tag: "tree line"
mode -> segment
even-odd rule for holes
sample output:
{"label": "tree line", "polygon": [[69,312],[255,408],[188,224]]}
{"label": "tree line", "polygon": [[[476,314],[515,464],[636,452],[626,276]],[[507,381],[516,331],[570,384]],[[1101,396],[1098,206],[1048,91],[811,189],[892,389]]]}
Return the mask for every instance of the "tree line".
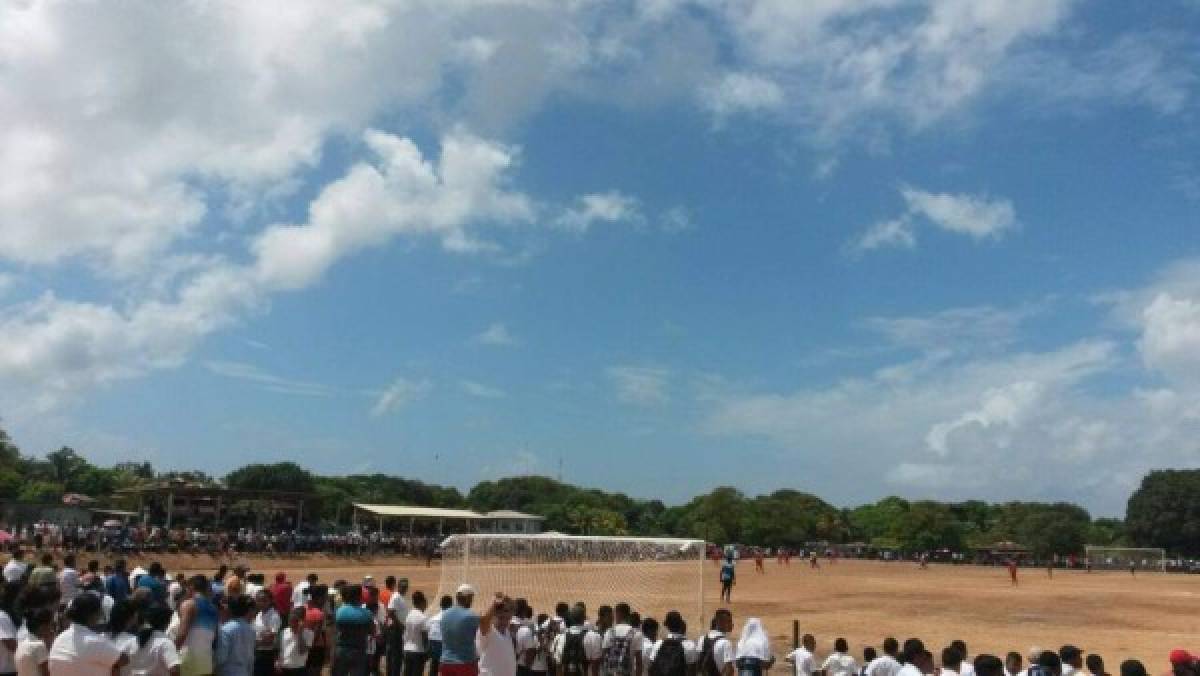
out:
{"label": "tree line", "polygon": [[953,503],[887,497],[871,504],[842,509],[806,492],[788,489],[751,497],[733,487],[722,486],[680,505],[633,498],[621,493],[581,487],[542,476],[521,476],[477,483],[465,496],[456,488],[430,484],[414,479],[381,474],[319,476],[291,462],[245,465],[218,480],[202,472],[158,472],[149,462],[122,462],[107,468],[94,465],[71,448],[64,447],[38,458],[24,455],[0,428],[0,498],[35,503],[58,503],[65,492],[76,492],[113,503],[115,490],[173,478],[240,489],[281,490],[313,493],[311,517],[327,527],[349,524],[351,502],[468,508],[480,511],[507,509],[542,515],[548,530],[591,535],[668,535],[703,538],[712,542],[799,547],[811,542],[856,543],[904,551],[965,550],[1004,541],[1021,543],[1039,557],[1080,553],[1085,545],[1164,547],[1173,554],[1200,556],[1200,469],[1150,471],[1129,499],[1125,519],[1094,518],[1081,506],[1063,502],[1009,502],[996,504],[975,500]]}

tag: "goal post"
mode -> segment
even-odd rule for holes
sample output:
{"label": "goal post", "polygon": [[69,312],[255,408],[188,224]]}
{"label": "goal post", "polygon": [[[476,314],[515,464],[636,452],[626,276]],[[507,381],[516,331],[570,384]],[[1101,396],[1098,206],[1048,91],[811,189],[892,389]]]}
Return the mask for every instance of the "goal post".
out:
{"label": "goal post", "polygon": [[626,602],[643,617],[662,618],[670,610],[680,611],[692,633],[706,628],[704,609],[705,544],[702,540],[648,537],[487,534],[452,535],[443,542],[439,595],[451,594],[464,582],[477,590],[477,603],[483,603],[500,591],[513,598],[526,598],[536,613],[553,614],[557,602],[584,602],[593,621],[598,607]]}
{"label": "goal post", "polygon": [[1086,559],[1091,569],[1104,570],[1152,570],[1165,571],[1167,563],[1166,551],[1162,548],[1096,546],[1091,545],[1085,546]]}

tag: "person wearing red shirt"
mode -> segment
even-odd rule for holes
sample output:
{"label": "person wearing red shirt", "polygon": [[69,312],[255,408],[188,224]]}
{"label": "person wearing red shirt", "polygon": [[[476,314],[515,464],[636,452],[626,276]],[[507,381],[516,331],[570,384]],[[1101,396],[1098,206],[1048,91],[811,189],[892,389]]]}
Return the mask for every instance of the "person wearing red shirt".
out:
{"label": "person wearing red shirt", "polygon": [[271,597],[276,610],[281,617],[287,617],[292,609],[292,602],[293,588],[291,583],[287,580],[286,573],[282,572],[278,572],[275,577],[275,583],[271,586],[270,591]]}

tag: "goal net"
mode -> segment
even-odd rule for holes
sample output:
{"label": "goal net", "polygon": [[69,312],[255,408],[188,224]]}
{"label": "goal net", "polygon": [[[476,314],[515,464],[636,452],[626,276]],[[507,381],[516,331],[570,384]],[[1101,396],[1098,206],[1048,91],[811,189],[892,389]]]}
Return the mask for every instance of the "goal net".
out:
{"label": "goal net", "polygon": [[1166,566],[1166,554],[1164,548],[1144,548],[1093,546],[1085,547],[1087,561],[1092,569],[1105,570],[1151,570],[1164,571]]}
{"label": "goal net", "polygon": [[469,583],[477,590],[476,604],[487,602],[497,592],[528,600],[535,613],[552,614],[558,601],[573,604],[578,601],[586,603],[590,620],[594,621],[597,607],[625,602],[644,617],[655,617],[661,621],[666,612],[677,609],[684,617],[690,632],[707,628],[703,621],[704,542],[699,540],[660,538],[564,536],[556,534],[531,535],[473,534],[452,536],[443,542],[439,595],[452,594],[460,584]]}

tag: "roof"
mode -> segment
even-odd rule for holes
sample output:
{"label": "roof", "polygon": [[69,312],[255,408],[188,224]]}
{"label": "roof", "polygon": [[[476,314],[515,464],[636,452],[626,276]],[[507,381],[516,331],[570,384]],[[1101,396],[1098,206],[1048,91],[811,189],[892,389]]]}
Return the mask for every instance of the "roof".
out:
{"label": "roof", "polygon": [[493,510],[482,515],[490,519],[503,519],[526,520],[531,520],[542,521],[546,518],[542,516],[529,514],[511,510]]}
{"label": "roof", "polygon": [[416,518],[459,519],[478,521],[482,520],[505,519],[543,521],[545,517],[509,510],[499,510],[483,513],[476,512],[471,510],[446,508],[414,506],[354,503],[355,508],[380,516]]}
{"label": "roof", "polygon": [[108,508],[89,508],[89,511],[100,514],[118,516],[123,516],[130,517],[137,516],[138,512]]}
{"label": "roof", "polygon": [[233,489],[217,485],[201,485],[176,482],[157,482],[113,491],[118,495],[169,495],[195,497],[227,497],[233,499],[279,499],[294,500],[314,497],[312,493],[274,490]]}
{"label": "roof", "polygon": [[489,518],[484,515],[469,510],[429,507],[352,503],[355,508],[380,516],[420,518],[439,518],[477,520]]}
{"label": "roof", "polygon": [[572,541],[638,542],[666,544],[682,546],[703,545],[705,541],[698,539],[671,537],[623,536],[592,536],[566,535],[556,532],[547,532],[535,534],[509,534],[472,533],[468,535],[459,534],[451,535],[445,539],[442,546],[459,539],[468,538],[476,540],[493,539],[554,539]]}

